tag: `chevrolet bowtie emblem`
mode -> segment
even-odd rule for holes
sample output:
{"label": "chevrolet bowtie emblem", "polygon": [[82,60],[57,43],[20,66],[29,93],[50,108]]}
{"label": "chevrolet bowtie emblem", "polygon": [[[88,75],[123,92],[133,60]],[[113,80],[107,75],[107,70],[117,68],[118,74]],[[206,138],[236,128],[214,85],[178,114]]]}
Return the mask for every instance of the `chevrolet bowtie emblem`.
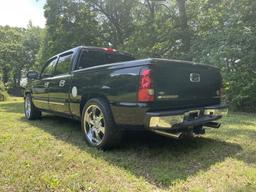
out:
{"label": "chevrolet bowtie emblem", "polygon": [[200,82],[200,74],[196,73],[190,73],[190,81],[193,82],[197,83]]}

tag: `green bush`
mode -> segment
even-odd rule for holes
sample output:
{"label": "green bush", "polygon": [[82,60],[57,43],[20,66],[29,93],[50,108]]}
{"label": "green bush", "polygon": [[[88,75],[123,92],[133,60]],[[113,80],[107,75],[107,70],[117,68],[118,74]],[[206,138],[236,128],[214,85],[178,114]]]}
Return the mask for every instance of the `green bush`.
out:
{"label": "green bush", "polygon": [[228,78],[227,94],[229,98],[230,103],[230,107],[234,110],[238,111],[251,112],[255,113],[256,111],[256,81],[255,74],[251,71],[242,71],[242,70],[238,72],[240,73],[231,74]]}

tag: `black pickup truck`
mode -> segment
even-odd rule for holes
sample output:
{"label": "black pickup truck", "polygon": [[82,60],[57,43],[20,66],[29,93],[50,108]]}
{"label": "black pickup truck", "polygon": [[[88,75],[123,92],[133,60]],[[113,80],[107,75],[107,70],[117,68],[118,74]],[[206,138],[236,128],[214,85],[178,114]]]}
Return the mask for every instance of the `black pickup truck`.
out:
{"label": "black pickup truck", "polygon": [[108,148],[118,143],[124,130],[132,128],[136,130],[150,130],[162,135],[179,137],[183,135],[205,134],[205,127],[219,128],[220,124],[216,120],[220,119],[223,115],[227,113],[227,107],[222,101],[223,96],[222,79],[220,72],[216,67],[184,61],[151,58],[147,59],[137,60],[127,53],[121,52],[111,48],[104,48],[80,46],[56,55],[48,60],[40,73],[31,70],[27,75],[29,82],[25,90],[25,96],[24,108],[26,119],[33,120],[41,117],[41,112],[52,112],[56,114],[80,120],[83,133],[88,144],[101,149]]}

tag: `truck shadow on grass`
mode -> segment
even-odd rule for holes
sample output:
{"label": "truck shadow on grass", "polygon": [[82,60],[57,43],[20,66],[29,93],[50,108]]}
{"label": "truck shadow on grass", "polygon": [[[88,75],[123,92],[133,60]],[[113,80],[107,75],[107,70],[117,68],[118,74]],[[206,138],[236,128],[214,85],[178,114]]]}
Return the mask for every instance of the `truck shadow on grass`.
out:
{"label": "truck shadow on grass", "polygon": [[[103,159],[114,165],[119,167],[132,173],[138,177],[142,177],[150,183],[162,188],[167,188],[179,180],[185,180],[190,176],[195,174],[201,171],[206,170],[216,163],[224,161],[227,157],[233,157],[243,150],[239,145],[223,141],[200,137],[190,140],[176,140],[159,136],[149,132],[145,132],[141,131],[137,132],[126,132],[122,142],[119,147],[112,150],[103,152],[93,148],[88,147],[85,142],[81,131],[79,122],[67,119],[63,120],[63,118],[49,115],[45,115],[41,120],[34,122],[29,122],[32,124],[54,136],[55,138],[69,143],[89,153],[94,157]],[[24,117],[20,120],[27,121]]]}

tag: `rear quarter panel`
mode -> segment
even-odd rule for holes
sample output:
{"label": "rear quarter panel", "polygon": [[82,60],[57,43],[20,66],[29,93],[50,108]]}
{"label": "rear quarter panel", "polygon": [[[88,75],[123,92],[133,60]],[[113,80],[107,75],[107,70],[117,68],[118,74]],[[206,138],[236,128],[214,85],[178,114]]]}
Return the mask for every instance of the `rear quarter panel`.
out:
{"label": "rear quarter panel", "polygon": [[[107,99],[111,106],[115,121],[118,122],[122,121],[122,114],[121,109],[116,109],[120,107],[127,109],[127,107],[121,107],[123,105],[134,106],[137,101],[137,93],[139,82],[139,74],[142,66],[135,66],[115,65],[113,66],[106,66],[95,68],[90,68],[79,70],[73,72],[73,79],[71,88],[70,105],[71,111],[74,116],[80,117],[81,111],[80,103],[83,97],[87,98],[87,99],[98,96],[102,96]],[[72,94],[72,90],[73,86],[77,88],[78,92],[77,96],[75,98]],[[126,119],[129,119],[133,117],[128,117],[130,113],[126,114]]]}

